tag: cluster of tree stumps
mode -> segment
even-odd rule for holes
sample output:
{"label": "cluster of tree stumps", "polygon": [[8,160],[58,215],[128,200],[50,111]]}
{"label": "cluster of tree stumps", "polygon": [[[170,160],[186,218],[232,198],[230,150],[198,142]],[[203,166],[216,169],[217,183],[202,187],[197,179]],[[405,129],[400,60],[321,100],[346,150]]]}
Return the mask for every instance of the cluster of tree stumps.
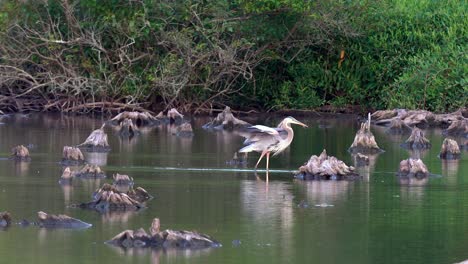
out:
{"label": "cluster of tree stumps", "polygon": [[354,180],[360,177],[355,171],[354,167],[346,165],[343,161],[339,160],[335,157],[327,155],[326,150],[322,150],[324,151],[318,156],[314,155],[310,158],[308,162],[299,168],[299,172],[295,176],[296,178],[304,180]]}
{"label": "cluster of tree stumps", "polygon": [[48,214],[40,210],[37,214],[37,221],[31,221],[24,219],[14,223],[12,216],[9,212],[0,212],[0,228],[8,228],[14,224],[19,225],[23,227],[30,226],[37,226],[42,228],[57,229],[85,229],[91,227],[92,225],[78,219],[70,217],[71,216],[61,214],[57,215],[52,214]]}

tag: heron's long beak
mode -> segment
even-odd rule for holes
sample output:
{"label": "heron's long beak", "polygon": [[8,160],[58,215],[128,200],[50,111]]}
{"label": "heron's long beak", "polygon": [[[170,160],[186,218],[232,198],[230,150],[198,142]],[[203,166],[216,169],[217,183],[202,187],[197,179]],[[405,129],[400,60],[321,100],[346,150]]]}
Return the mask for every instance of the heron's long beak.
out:
{"label": "heron's long beak", "polygon": [[294,123],[306,128],[309,127],[307,125],[297,120],[295,120]]}

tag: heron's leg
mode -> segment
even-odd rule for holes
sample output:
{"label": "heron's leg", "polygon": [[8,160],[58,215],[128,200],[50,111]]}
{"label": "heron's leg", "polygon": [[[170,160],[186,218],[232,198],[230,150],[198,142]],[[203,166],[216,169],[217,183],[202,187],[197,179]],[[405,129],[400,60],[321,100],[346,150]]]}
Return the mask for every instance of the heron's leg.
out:
{"label": "heron's leg", "polygon": [[260,162],[263,157],[267,152],[268,151],[263,151],[261,154],[261,155],[255,166],[255,170],[256,170]]}
{"label": "heron's leg", "polygon": [[266,180],[268,183],[269,177],[269,160],[270,152],[267,152],[266,155]]}

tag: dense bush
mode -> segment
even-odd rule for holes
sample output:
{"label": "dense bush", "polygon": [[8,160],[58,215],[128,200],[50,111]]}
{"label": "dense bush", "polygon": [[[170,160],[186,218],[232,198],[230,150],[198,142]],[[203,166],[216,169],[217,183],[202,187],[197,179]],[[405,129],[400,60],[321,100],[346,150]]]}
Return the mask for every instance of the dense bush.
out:
{"label": "dense bush", "polygon": [[236,108],[279,109],[309,109],[327,105],[337,106],[359,105],[365,108],[421,108],[439,111],[449,111],[465,105],[467,100],[467,21],[465,15],[468,6],[465,2],[420,0],[340,1],[323,0],[313,1],[290,0],[184,1],[108,1],[86,0],[73,2],[69,0],[21,1],[6,0],[0,4],[0,102],[3,108],[11,110],[45,110],[76,111],[114,107],[161,107],[182,106],[192,110],[230,104]]}

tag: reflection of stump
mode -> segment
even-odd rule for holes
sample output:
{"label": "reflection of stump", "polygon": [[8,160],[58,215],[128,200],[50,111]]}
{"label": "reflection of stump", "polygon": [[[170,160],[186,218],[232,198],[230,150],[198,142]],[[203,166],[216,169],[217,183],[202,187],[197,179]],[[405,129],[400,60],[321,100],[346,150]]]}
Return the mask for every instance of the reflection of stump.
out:
{"label": "reflection of stump", "polygon": [[88,228],[92,226],[91,224],[82,221],[78,219],[73,218],[66,215],[56,215],[48,214],[44,212],[41,211],[37,213],[38,215],[38,226],[48,228],[66,228],[77,229]]}
{"label": "reflection of stump", "polygon": [[390,134],[405,134],[411,132],[412,129],[407,125],[399,118],[394,118],[396,119],[392,119],[392,120],[389,127],[386,132]]}
{"label": "reflection of stump", "polygon": [[426,166],[422,161],[423,160],[410,158],[409,159],[403,160],[400,163],[399,168],[398,175],[402,177],[413,177],[420,178],[427,177],[429,174],[428,170]]}
{"label": "reflection of stump", "polygon": [[209,122],[203,126],[203,128],[208,129],[231,129],[242,128],[247,127],[252,125],[242,120],[235,118],[232,113],[230,108],[226,106],[226,107],[223,112],[219,113],[215,119]]}
{"label": "reflection of stump", "polygon": [[443,132],[445,135],[454,136],[461,136],[467,138],[468,138],[468,119],[465,118],[465,119],[453,121],[447,129]]}
{"label": "reflection of stump", "polygon": [[457,142],[455,140],[451,139],[445,138],[442,144],[441,151],[439,155],[440,158],[443,159],[459,159],[461,155],[460,149]]}
{"label": "reflection of stump", "polygon": [[86,164],[84,167],[79,170],[80,171],[75,172],[74,176],[80,178],[95,179],[100,178],[104,178],[106,177],[104,173],[100,168],[99,166],[95,165]]}
{"label": "reflection of stump", "polygon": [[369,159],[369,157],[360,153],[358,153],[354,155],[351,156],[353,157],[355,166],[359,167],[368,166],[370,162]]}
{"label": "reflection of stump", "polygon": [[359,153],[368,154],[379,153],[383,151],[381,150],[377,144],[374,136],[370,130],[370,114],[367,122],[361,124],[361,127],[356,134],[353,142],[349,150],[352,153]]}
{"label": "reflection of stump", "polygon": [[354,167],[346,165],[343,161],[339,160],[335,157],[327,155],[326,150],[322,150],[324,151],[319,156],[313,155],[306,164],[299,168],[299,173],[294,177],[306,180],[339,180],[343,179],[347,180],[351,180],[359,178],[358,174],[354,172]]}
{"label": "reflection of stump", "polygon": [[110,149],[107,138],[107,134],[104,132],[104,128],[105,124],[103,124],[103,126],[99,129],[94,130],[82,144],[81,144],[77,146],[81,148],[88,152],[106,152],[110,151]]}
{"label": "reflection of stump", "polygon": [[131,119],[127,118],[121,122],[119,133],[121,137],[128,137],[130,138],[140,133],[138,129],[133,123]]}
{"label": "reflection of stump", "polygon": [[427,149],[431,147],[431,145],[429,141],[424,135],[423,131],[416,127],[415,127],[412,132],[410,136],[406,141],[406,142],[401,145],[402,147],[410,149]]}
{"label": "reflection of stump", "polygon": [[63,172],[59,182],[61,184],[70,184],[72,180],[73,176],[73,175],[69,167],[66,167]]}
{"label": "reflection of stump", "polygon": [[10,226],[12,221],[11,214],[8,212],[0,212],[0,228],[5,228]]}
{"label": "reflection of stump", "polygon": [[236,152],[235,151],[233,158],[231,160],[227,161],[226,160],[226,164],[234,166],[241,165],[246,165],[247,163],[247,152],[245,152],[243,157],[238,157],[238,153]]}
{"label": "reflection of stump", "polygon": [[145,248],[147,247],[163,249],[191,249],[189,250],[219,247],[222,245],[207,235],[189,231],[180,231],[170,230],[160,231],[160,222],[158,218],[154,219],[150,228],[150,234],[147,234],[143,228],[136,230],[126,230],[120,233],[107,242],[109,244],[125,248]]}
{"label": "reflection of stump", "polygon": [[75,147],[65,146],[64,145],[63,151],[63,155],[61,163],[64,165],[80,165],[84,163],[84,157],[80,149]]}
{"label": "reflection of stump", "polygon": [[22,145],[18,145],[12,149],[12,155],[11,159],[18,161],[30,161],[31,159],[28,148]]}
{"label": "reflection of stump", "polygon": [[189,123],[184,123],[182,124],[176,128],[176,132],[175,135],[179,137],[191,137],[194,135],[191,124]]}

